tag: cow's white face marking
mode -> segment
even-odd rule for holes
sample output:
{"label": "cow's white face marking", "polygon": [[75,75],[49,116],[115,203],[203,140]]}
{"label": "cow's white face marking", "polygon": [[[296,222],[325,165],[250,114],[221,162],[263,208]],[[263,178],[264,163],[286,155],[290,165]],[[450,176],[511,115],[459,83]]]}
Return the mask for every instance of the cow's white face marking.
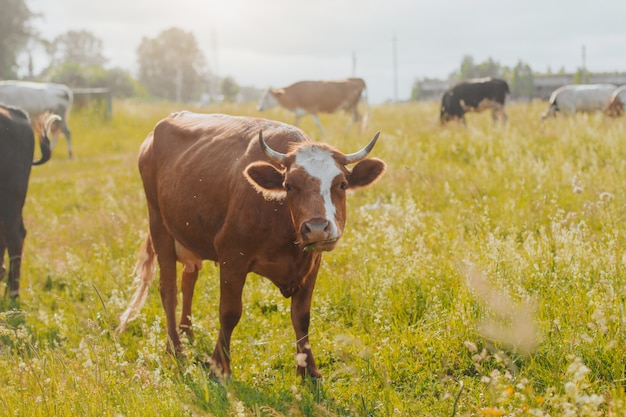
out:
{"label": "cow's white face marking", "polygon": [[268,90],[266,90],[260,101],[258,108],[259,111],[268,110],[275,108],[278,104],[278,102],[271,92],[269,88]]}
{"label": "cow's white face marking", "polygon": [[335,216],[336,208],[332,201],[331,194],[331,190],[333,179],[342,172],[337,165],[330,151],[314,147],[306,147],[299,151],[296,156],[295,163],[300,166],[310,175],[320,181],[320,192],[324,202],[324,206],[326,217],[331,226],[330,238],[334,239],[338,237],[337,225]]}

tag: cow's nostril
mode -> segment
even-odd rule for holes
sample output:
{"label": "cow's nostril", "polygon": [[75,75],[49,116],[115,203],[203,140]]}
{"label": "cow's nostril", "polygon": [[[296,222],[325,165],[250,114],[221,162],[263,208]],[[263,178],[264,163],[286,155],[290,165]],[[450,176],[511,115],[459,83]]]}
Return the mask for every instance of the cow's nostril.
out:
{"label": "cow's nostril", "polygon": [[301,234],[304,240],[310,242],[326,240],[329,238],[331,228],[329,220],[312,220],[303,224],[301,228]]}

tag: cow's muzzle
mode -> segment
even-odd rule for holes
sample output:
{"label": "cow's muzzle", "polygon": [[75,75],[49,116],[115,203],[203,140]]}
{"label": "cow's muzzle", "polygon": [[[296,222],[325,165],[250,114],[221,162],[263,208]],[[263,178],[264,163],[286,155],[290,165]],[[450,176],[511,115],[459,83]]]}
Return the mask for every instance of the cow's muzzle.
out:
{"label": "cow's muzzle", "polygon": [[300,229],[300,233],[305,250],[328,251],[333,249],[339,237],[333,232],[333,228],[331,222],[325,219],[315,219],[310,221],[303,223]]}

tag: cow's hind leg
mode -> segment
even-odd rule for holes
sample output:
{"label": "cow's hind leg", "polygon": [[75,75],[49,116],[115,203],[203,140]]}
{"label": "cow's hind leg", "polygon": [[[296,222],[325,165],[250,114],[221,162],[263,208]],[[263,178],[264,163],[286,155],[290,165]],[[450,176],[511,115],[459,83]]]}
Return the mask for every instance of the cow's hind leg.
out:
{"label": "cow's hind leg", "polygon": [[[71,133],[66,125],[64,119],[59,122],[60,126],[60,132],[62,132],[66,139],[69,157],[71,158],[73,157],[73,153],[71,141]],[[50,147],[53,151],[55,149],[58,139],[59,135],[59,131],[56,127],[52,132],[51,137],[51,143]]]}
{"label": "cow's hind leg", "polygon": [[13,298],[17,298],[19,295],[20,271],[21,267],[21,260],[24,240],[26,235],[26,231],[22,219],[20,219],[19,224],[7,230],[6,245],[8,250],[9,258],[8,291],[9,295]]}
{"label": "cow's hind leg", "polygon": [[61,130],[65,136],[67,145],[69,158],[73,158],[73,153],[71,139],[71,135],[70,131],[65,122],[65,120],[61,120]]}
{"label": "cow's hind leg", "polygon": [[194,334],[193,334],[191,318],[192,310],[191,312],[194,290],[198,277],[198,268],[194,268],[193,272],[183,271],[181,287],[182,289],[182,308],[180,324],[180,328],[189,338],[193,338]]}
{"label": "cow's hind leg", "polygon": [[2,239],[0,237],[0,280],[1,282],[4,278],[7,272],[4,263],[4,258],[6,249],[6,245]]}
{"label": "cow's hind leg", "polygon": [[163,307],[165,311],[168,340],[167,347],[168,352],[173,353],[180,353],[182,349],[181,343],[177,328],[176,319],[177,295],[178,295],[176,261],[177,260],[174,240],[163,225],[159,215],[149,205],[150,219],[150,232],[155,252],[157,256],[160,272],[160,294]]}
{"label": "cow's hind leg", "polygon": [[498,122],[498,118],[503,124],[507,122],[507,116],[502,106],[498,106],[493,108],[492,113],[492,117],[494,125]]}

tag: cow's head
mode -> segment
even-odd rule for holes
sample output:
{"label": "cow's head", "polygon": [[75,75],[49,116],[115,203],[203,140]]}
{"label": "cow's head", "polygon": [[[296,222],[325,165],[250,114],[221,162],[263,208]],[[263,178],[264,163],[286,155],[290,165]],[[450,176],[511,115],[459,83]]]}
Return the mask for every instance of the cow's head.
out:
{"label": "cow's head", "polygon": [[259,103],[258,111],[262,111],[271,109],[279,105],[275,95],[284,93],[284,89],[268,88],[264,93]]}
{"label": "cow's head", "polygon": [[440,112],[440,120],[441,124],[445,124],[450,121],[456,119],[462,119],[464,112],[458,97],[455,97],[453,91],[446,91],[442,97]]}
{"label": "cow's head", "polygon": [[620,116],[624,114],[624,105],[620,99],[619,97],[613,97],[610,101],[608,106],[606,110],[607,115],[611,117],[616,117]]}
{"label": "cow's head", "polygon": [[[346,155],[326,144],[303,143],[298,145],[285,154],[272,150],[264,140],[260,131],[259,142],[261,147],[270,160],[280,165],[281,170],[266,161],[257,161],[246,167],[244,174],[250,183],[267,199],[286,200],[297,237],[297,243],[307,250],[325,251],[332,250],[343,234],[346,218],[346,191],[370,185],[382,176],[387,166],[381,159],[367,157],[378,139],[378,132],[366,147],[358,152]],[[347,168],[351,164],[357,164],[351,169]]]}

